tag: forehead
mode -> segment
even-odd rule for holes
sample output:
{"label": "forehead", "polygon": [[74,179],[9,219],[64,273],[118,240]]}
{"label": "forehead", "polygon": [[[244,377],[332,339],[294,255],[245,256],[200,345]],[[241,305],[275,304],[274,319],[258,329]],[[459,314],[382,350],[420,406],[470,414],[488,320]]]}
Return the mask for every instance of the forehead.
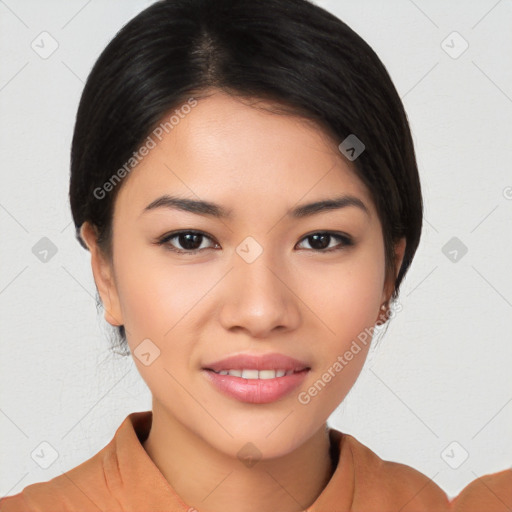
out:
{"label": "forehead", "polygon": [[[269,112],[270,103],[258,103],[258,107],[223,93],[216,93],[197,102],[196,106],[175,117],[172,128],[168,125],[159,138],[152,135],[155,144],[125,179],[117,199],[117,214],[139,214],[150,202],[165,193],[199,199],[205,199],[228,205],[234,215],[247,209],[259,211],[272,209],[275,215],[277,206],[283,205],[288,209],[297,203],[311,202],[316,199],[345,194],[355,195],[363,200],[372,215],[374,210],[370,194],[355,173],[353,167],[340,153],[335,142],[315,123],[300,117]],[[163,122],[170,118],[165,115]]]}

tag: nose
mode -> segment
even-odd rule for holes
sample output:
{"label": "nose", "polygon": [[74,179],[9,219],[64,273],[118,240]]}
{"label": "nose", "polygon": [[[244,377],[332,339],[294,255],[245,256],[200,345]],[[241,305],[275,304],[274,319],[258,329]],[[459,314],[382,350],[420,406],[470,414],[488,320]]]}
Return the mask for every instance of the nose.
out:
{"label": "nose", "polygon": [[232,332],[245,331],[247,335],[253,338],[265,338],[271,336],[275,330],[284,331],[296,329],[300,322],[299,298],[295,295],[293,279],[291,272],[285,270],[285,265],[277,264],[275,258],[268,251],[264,251],[254,262],[249,263],[236,254],[234,258],[234,267],[224,281],[225,291],[222,295],[224,299],[220,315],[220,319],[224,328]]}

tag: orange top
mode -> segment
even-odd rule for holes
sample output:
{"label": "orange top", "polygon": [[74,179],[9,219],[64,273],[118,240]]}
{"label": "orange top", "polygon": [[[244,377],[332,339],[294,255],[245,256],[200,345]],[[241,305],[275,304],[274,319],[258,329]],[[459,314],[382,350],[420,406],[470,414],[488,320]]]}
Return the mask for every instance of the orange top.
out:
{"label": "orange top", "polygon": [[[28,485],[20,493],[0,499],[0,512],[121,512],[193,512],[194,507],[183,502],[147,454],[142,444],[151,429],[152,411],[130,413],[117,430],[112,440],[95,455],[78,466],[48,481]],[[306,512],[510,512],[512,508],[512,470],[507,470],[480,478],[469,484],[455,500],[449,501],[445,493],[429,478],[407,465],[383,460],[353,437],[330,428],[329,433],[331,444],[339,456],[335,472],[322,492]]]}

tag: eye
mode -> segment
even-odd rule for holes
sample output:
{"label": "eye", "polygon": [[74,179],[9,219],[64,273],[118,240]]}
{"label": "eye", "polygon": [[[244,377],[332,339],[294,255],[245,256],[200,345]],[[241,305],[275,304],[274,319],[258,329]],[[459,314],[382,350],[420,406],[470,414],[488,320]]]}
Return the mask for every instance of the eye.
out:
{"label": "eye", "polygon": [[[157,241],[157,245],[165,245],[170,250],[182,254],[194,254],[204,249],[208,249],[210,247],[201,247],[202,245],[201,241],[204,239],[212,240],[212,238],[201,232],[197,231],[181,231],[169,234]],[[177,243],[181,245],[182,249],[175,247],[170,241],[176,239]]]}
{"label": "eye", "polygon": [[[333,233],[334,232],[319,232],[308,235],[301,240],[308,241],[308,242],[313,251],[326,253],[327,252],[332,252],[341,250],[348,246],[355,245],[352,239],[346,235]],[[334,238],[341,242],[334,246],[330,246],[330,243]]]}
{"label": "eye", "polygon": [[[202,246],[205,239],[213,242],[213,238],[199,231],[188,230],[190,231],[180,231],[168,234],[163,237],[156,242],[157,245],[165,245],[167,249],[180,254],[185,254],[192,255],[206,249],[215,247]],[[302,241],[308,241],[312,251],[324,253],[338,251],[355,244],[349,236],[343,234],[326,231],[327,232],[317,232],[303,237]],[[340,241],[334,247],[329,243],[334,240]],[[215,242],[216,247],[220,246]],[[171,243],[174,239],[176,243]],[[176,244],[181,247],[176,247]]]}

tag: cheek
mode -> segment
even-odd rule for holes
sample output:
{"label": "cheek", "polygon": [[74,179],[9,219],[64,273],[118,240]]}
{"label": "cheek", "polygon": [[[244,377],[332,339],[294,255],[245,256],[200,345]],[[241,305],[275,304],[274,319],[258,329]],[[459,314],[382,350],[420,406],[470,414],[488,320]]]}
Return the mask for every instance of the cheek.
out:
{"label": "cheek", "polygon": [[384,274],[378,259],[361,257],[344,267],[339,266],[336,274],[324,276],[324,286],[316,288],[317,292],[321,288],[330,289],[329,293],[321,297],[319,292],[313,297],[310,291],[309,300],[314,301],[318,298],[316,311],[321,321],[317,320],[312,332],[318,333],[320,324],[323,335],[318,336],[321,342],[315,344],[315,356],[318,364],[311,376],[299,403],[306,404],[306,410],[318,417],[328,417],[332,412],[345,398],[356,381],[364,365],[371,344],[373,331],[382,296]]}
{"label": "cheek", "polygon": [[119,251],[119,256],[115,262],[118,293],[129,345],[132,350],[143,340],[147,338],[153,340],[161,350],[162,360],[167,357],[166,347],[173,346],[173,360],[177,360],[176,351],[187,351],[187,344],[190,337],[190,330],[194,328],[191,324],[208,301],[208,295],[215,283],[219,281],[225,271],[213,272],[213,268],[205,265],[179,264],[160,247],[144,247],[127,252]]}
{"label": "cheek", "polygon": [[378,247],[374,252],[370,249],[349,255],[344,261],[331,265],[318,265],[314,268],[303,268],[301,279],[295,282],[301,283],[301,296],[324,326],[327,337],[338,342],[357,335],[363,329],[374,324],[381,304],[384,284],[384,259],[379,257]]}
{"label": "cheek", "polygon": [[317,282],[316,287],[304,286],[304,293],[308,293],[306,303],[315,305],[313,309],[320,321],[315,316],[312,332],[317,332],[321,323],[321,343],[315,343],[315,353],[319,364],[308,384],[306,399],[317,394],[320,398],[311,399],[310,407],[320,409],[327,415],[345,398],[357,379],[365,362],[371,343],[373,331],[381,303],[384,283],[384,257],[383,248],[376,244],[356,252],[340,264],[319,268],[314,281],[308,280],[307,283]]}
{"label": "cheek", "polygon": [[[175,267],[163,257],[155,257],[155,253],[161,249],[144,249],[120,253],[115,263],[118,293],[126,331],[127,341],[140,374],[152,392],[158,395],[173,392],[179,393],[179,387],[169,374],[168,370],[180,381],[184,380],[183,375],[187,374],[190,348],[185,332],[189,326],[187,314],[193,314],[193,307],[207,291],[208,279],[203,285],[192,269],[188,273],[184,267]],[[147,366],[137,357],[139,345],[153,357],[153,351],[159,355]],[[150,339],[153,344],[141,345],[145,339]]]}

